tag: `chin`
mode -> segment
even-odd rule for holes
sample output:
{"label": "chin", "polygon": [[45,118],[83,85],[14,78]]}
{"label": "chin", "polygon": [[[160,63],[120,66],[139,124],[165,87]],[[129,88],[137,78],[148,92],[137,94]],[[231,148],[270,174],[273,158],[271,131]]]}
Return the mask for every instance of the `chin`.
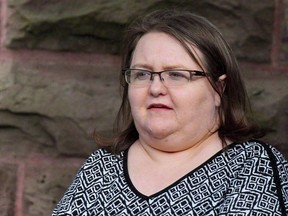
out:
{"label": "chin", "polygon": [[187,148],[179,146],[170,146],[166,144],[168,143],[162,143],[164,144],[160,144],[158,145],[156,144],[152,146],[153,148],[163,152],[172,153],[180,152],[186,150]]}
{"label": "chin", "polygon": [[173,133],[173,132],[170,131],[172,130],[167,130],[167,128],[162,129],[156,128],[149,128],[148,131],[149,135],[154,138],[159,139],[164,139]]}

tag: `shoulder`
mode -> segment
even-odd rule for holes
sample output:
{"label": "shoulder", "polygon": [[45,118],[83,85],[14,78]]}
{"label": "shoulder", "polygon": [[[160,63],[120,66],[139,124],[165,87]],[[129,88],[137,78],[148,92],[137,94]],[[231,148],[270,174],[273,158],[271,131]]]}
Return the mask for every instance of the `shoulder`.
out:
{"label": "shoulder", "polygon": [[234,143],[230,145],[227,149],[226,157],[228,160],[228,164],[233,167],[235,172],[237,169],[237,173],[244,173],[248,172],[249,174],[256,173],[260,175],[266,176],[268,178],[279,174],[281,176],[288,176],[288,162],[280,151],[276,148],[268,144],[258,140],[250,140],[245,142],[239,143]]}
{"label": "shoulder", "polygon": [[285,162],[286,160],[282,153],[276,148],[271,145],[268,144],[259,140],[253,139],[248,141],[236,143],[231,144],[231,146],[228,146],[227,151],[234,155],[236,154],[240,154],[245,155],[246,159],[253,158],[260,158],[265,159],[265,158],[270,160],[272,156],[273,157],[277,159],[276,160],[280,161]]}
{"label": "shoulder", "polygon": [[107,184],[107,179],[112,180],[111,178],[112,176],[116,177],[120,175],[119,174],[123,172],[123,160],[122,153],[118,155],[113,154],[106,150],[101,148],[93,152],[87,159],[81,167],[74,179],[73,184],[74,185],[85,185],[85,188],[93,187],[93,185],[98,184],[103,184],[105,181]]}
{"label": "shoulder", "polygon": [[[227,170],[229,170],[229,187],[229,192],[227,196],[233,196],[230,202],[245,203],[245,208],[250,209],[252,214],[252,207],[254,213],[258,212],[260,208],[264,211],[272,213],[271,208],[274,213],[288,208],[288,165],[287,161],[284,157],[276,148],[268,144],[258,140],[251,140],[241,143],[234,143],[227,147],[227,151],[223,153],[228,162]],[[267,204],[267,200],[273,200],[273,207],[268,205]]]}
{"label": "shoulder", "polygon": [[270,175],[274,174],[272,170],[278,169],[287,170],[288,166],[288,162],[285,158],[282,153],[278,151],[275,147],[261,141],[252,139],[248,141],[235,143],[230,144],[225,151],[221,154],[223,158],[231,169],[236,172],[245,172],[249,171],[250,172],[262,170],[264,176],[266,171]]}
{"label": "shoulder", "polygon": [[123,157],[123,153],[122,152],[119,154],[114,154],[105,149],[101,148],[99,149],[98,149],[91,154],[86,161],[86,163],[92,163],[103,160],[107,161],[114,160],[118,160],[122,158]]}
{"label": "shoulder", "polygon": [[92,153],[87,159],[83,165],[82,169],[88,169],[92,167],[95,169],[96,168],[107,169],[112,166],[116,164],[122,163],[124,153],[122,152],[119,154],[114,154],[105,149],[101,148]]}
{"label": "shoulder", "polygon": [[90,204],[90,201],[95,201],[101,192],[102,188],[110,186],[112,181],[117,178],[123,169],[122,162],[123,160],[122,153],[118,155],[115,155],[104,149],[98,149],[89,156],[80,169],[74,179],[72,183],[55,209],[53,215],[66,215],[73,210],[73,212],[77,210],[82,211],[81,215],[87,215],[84,213]]}

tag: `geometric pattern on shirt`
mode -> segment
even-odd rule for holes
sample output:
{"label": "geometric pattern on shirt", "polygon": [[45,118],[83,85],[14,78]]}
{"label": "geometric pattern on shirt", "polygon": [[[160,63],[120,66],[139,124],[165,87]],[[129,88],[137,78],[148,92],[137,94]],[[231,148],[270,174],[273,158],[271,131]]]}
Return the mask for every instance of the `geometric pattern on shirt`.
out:
{"label": "geometric pattern on shirt", "polygon": [[[148,197],[142,194],[135,189],[129,178],[127,170],[127,151],[123,152],[119,155],[114,155],[103,149],[96,150],[87,160],[79,171],[70,187],[56,207],[53,213],[54,216],[59,215],[97,215],[126,216],[137,215],[144,216],[159,215],[163,216],[182,215],[212,216],[213,215],[231,215],[244,216],[249,215],[262,216],[281,215],[271,163],[263,145],[267,145],[255,140],[243,143],[233,143],[223,152],[219,152],[199,167],[190,172],[168,187],[161,191]],[[281,188],[285,204],[286,212],[288,208],[288,162],[278,150],[270,146],[277,161],[277,166],[281,182]]]}

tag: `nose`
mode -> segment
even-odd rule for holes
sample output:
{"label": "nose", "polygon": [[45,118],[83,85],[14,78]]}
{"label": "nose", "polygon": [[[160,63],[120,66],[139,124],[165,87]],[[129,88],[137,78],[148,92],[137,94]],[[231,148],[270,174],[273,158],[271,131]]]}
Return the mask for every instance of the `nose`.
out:
{"label": "nose", "polygon": [[151,75],[151,81],[153,81],[155,76],[158,76],[160,81],[163,82],[164,80],[161,75],[161,73],[154,73],[152,74]]}
{"label": "nose", "polygon": [[154,96],[164,95],[167,94],[167,89],[164,83],[164,79],[162,78],[160,74],[153,74],[153,76],[151,78],[151,82],[149,90],[151,95]]}

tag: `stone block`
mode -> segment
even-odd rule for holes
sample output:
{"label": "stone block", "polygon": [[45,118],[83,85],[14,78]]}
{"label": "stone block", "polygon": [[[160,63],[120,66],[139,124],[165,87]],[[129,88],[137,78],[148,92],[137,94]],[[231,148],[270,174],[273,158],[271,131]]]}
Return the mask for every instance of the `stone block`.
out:
{"label": "stone block", "polygon": [[14,62],[2,62],[0,65],[0,114],[1,118],[0,125],[0,134],[3,145],[0,149],[3,152],[7,151],[25,155],[28,148],[34,152],[51,154],[57,148],[61,154],[88,155],[98,147],[93,140],[92,135],[95,130],[103,134],[112,134],[113,122],[116,115],[120,100],[118,85],[119,68],[115,66],[105,65],[101,65],[86,63],[72,64],[68,62],[54,62],[48,64],[45,62],[24,62],[16,61]]}
{"label": "stone block", "polygon": [[62,51],[64,50],[75,51],[95,52],[108,53],[119,53],[122,32],[124,27],[139,15],[161,8],[172,8],[174,7],[185,8],[206,17],[218,26],[232,46],[239,58],[251,61],[265,62],[270,61],[270,55],[272,36],[273,23],[274,1],[268,0],[257,1],[229,0],[218,0],[220,1],[208,0],[203,1],[191,0],[182,1],[174,0],[169,1],[163,0],[150,0],[144,1],[122,0],[115,1],[71,0],[52,1],[40,0],[24,0],[20,1],[12,0],[8,0],[10,15],[8,19],[6,38],[5,43],[8,48],[16,48],[43,49]]}
{"label": "stone block", "polygon": [[1,184],[0,191],[0,215],[3,216],[12,216],[14,215],[16,196],[17,190],[16,192],[17,184],[17,166],[14,164],[12,164],[0,162],[0,186]]}

